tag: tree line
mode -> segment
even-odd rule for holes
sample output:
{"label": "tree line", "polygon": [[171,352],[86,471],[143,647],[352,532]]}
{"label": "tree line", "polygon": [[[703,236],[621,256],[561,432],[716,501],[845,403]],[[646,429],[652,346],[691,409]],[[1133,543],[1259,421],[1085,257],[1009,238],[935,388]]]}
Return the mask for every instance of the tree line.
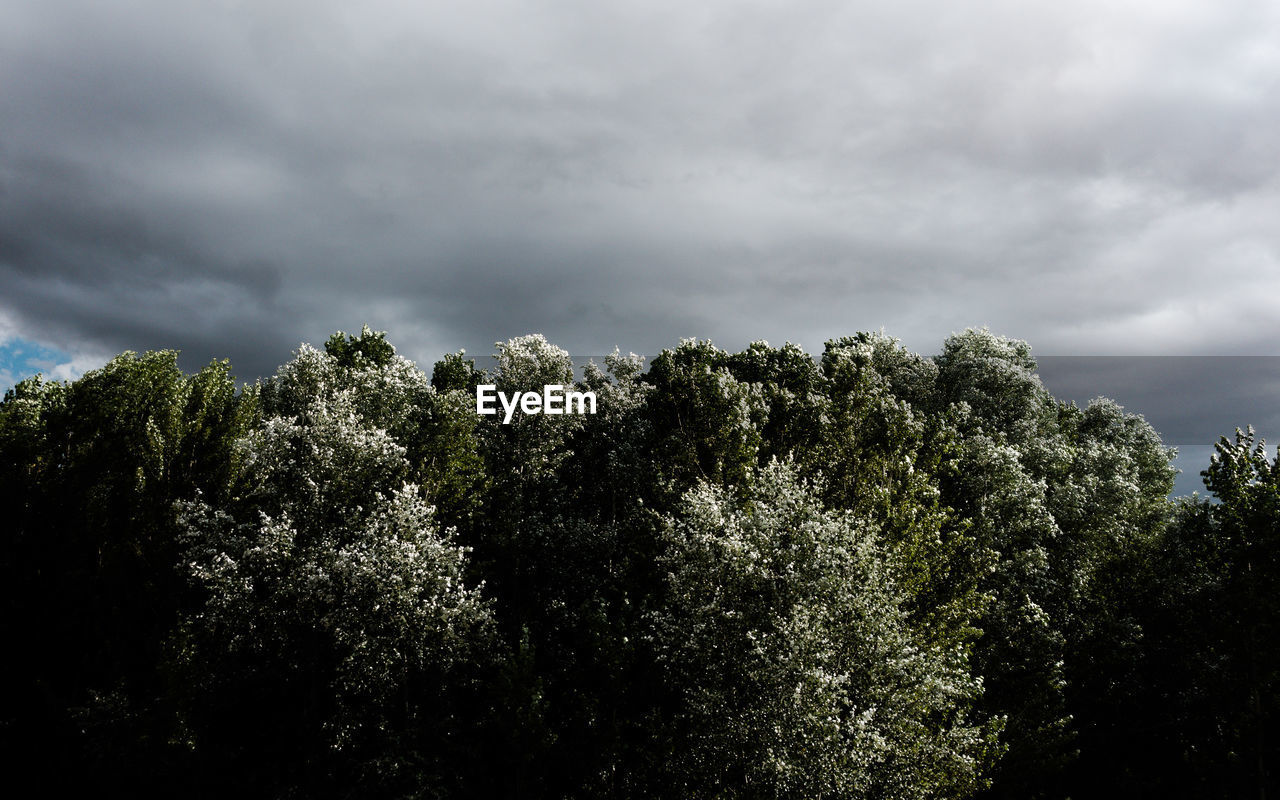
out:
{"label": "tree line", "polygon": [[[451,353],[426,374],[369,329],[300,350],[270,378],[239,389],[225,361],[185,375],[174,352],[126,353],[72,383],[23,380],[0,402],[0,588],[9,675],[0,726],[14,781],[33,780],[53,794],[237,797],[522,797],[914,798],[1263,797],[1276,791],[1280,500],[1280,465],[1248,429],[1220,442],[1204,477],[1209,496],[1170,501],[1173,453],[1143,419],[1102,398],[1083,408],[1056,400],[1039,381],[1028,344],[976,329],[949,337],[936,357],[918,356],[880,333],[831,340],[818,360],[794,345],[753,344],[737,354],[691,339],[645,363],[617,352],[577,378],[569,355],[536,334],[499,343],[493,370]],[[598,414],[500,418],[475,413],[476,385],[516,394],[556,383],[596,393]]]}

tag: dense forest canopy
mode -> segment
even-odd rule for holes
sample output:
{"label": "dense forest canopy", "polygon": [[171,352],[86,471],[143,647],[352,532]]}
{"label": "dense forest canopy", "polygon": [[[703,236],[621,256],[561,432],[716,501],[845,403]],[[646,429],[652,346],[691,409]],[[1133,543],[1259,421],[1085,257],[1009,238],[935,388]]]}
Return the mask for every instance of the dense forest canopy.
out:
{"label": "dense forest canopy", "polygon": [[[535,334],[498,344],[494,369],[481,371],[461,353],[444,356],[429,375],[399,355],[383,334],[367,330],[306,347],[269,379],[239,389],[225,361],[184,375],[173,352],[126,353],[72,383],[23,380],[0,403],[3,631],[11,669],[0,725],[10,762],[52,793],[126,791],[136,796],[259,797],[485,797],[996,798],[1265,796],[1276,789],[1280,585],[1280,465],[1247,430],[1221,442],[1204,478],[1212,499],[1169,500],[1172,452],[1142,418],[1102,398],[1084,408],[1056,401],[1039,381],[1028,344],[976,329],[950,337],[936,357],[920,357],[880,333],[830,340],[819,360],[797,347],[756,343],[735,354],[689,339],[648,362],[616,353],[578,377],[568,354]],[[597,395],[598,414],[497,417],[476,414],[476,385],[514,394],[561,383]]]}

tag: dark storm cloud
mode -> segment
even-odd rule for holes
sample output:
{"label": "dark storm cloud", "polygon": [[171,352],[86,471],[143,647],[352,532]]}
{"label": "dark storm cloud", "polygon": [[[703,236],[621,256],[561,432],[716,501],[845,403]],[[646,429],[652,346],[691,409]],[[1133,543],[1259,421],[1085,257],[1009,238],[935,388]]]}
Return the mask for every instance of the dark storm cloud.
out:
{"label": "dark storm cloud", "polygon": [[797,341],[814,352],[830,337],[882,327],[915,349],[934,353],[947,333],[982,323],[1053,354],[1274,354],[1280,323],[1272,300],[1280,290],[1280,24],[1271,2],[1080,3],[705,3],[370,3],[28,3],[0,0],[0,321],[21,335],[74,351],[183,347],[187,367],[227,355],[246,377],[271,371],[297,343],[367,323],[390,332],[403,353],[427,362],[459,346],[483,354],[495,340],[536,330],[575,353],[655,350],[696,334],[735,348],[757,338]]}
{"label": "dark storm cloud", "polygon": [[1254,426],[1262,435],[1280,433],[1280,410],[1275,401],[1280,395],[1280,356],[1051,356],[1038,359],[1039,374],[1046,387],[1059,399],[1083,406],[1095,397],[1104,396],[1123,404],[1130,411],[1142,412],[1168,445],[1209,445],[1238,427]]}

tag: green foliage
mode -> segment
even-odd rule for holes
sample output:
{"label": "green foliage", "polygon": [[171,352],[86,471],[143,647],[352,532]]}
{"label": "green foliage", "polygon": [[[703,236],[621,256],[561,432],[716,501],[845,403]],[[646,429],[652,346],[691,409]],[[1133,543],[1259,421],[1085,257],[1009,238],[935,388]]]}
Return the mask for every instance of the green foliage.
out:
{"label": "green foliage", "polygon": [[[614,794],[620,771],[622,680],[631,670],[628,539],[621,526],[593,511],[587,497],[616,496],[617,488],[600,473],[612,452],[599,449],[617,421],[634,415],[638,403],[627,395],[639,392],[632,362],[619,357],[608,360],[621,379],[616,387],[597,369],[588,369],[585,384],[577,384],[568,353],[536,334],[497,344],[497,369],[485,380],[509,395],[553,384],[598,390],[598,415],[518,415],[507,425],[495,416],[480,417],[479,443],[492,484],[483,510],[462,531],[462,539],[474,548],[474,565],[495,603],[504,645],[519,655],[506,669],[501,699],[509,738],[529,749],[517,754],[510,791],[552,797]],[[620,481],[628,469],[620,464],[614,474]],[[476,420],[473,394],[467,416]]]}
{"label": "green foliage", "polygon": [[[4,516],[0,633],[18,655],[0,745],[60,794],[129,791],[136,795],[299,797],[1038,797],[1258,795],[1275,786],[1280,503],[1280,467],[1247,432],[1222,443],[1205,479],[1216,500],[1169,504],[1171,452],[1143,419],[1102,398],[1084,408],[1058,403],[1041,385],[1028,344],[975,329],[948,338],[937,358],[917,356],[883,333],[832,339],[817,362],[797,346],[756,342],[737,354],[691,339],[645,363],[617,352],[577,377],[569,354],[536,334],[497,344],[497,368],[482,373],[460,351],[437,362],[430,378],[369,328],[306,347],[266,381],[238,390],[225,362],[184,376],[173,353],[126,354],[71,384],[24,380],[0,402],[0,511]],[[557,384],[597,394],[595,415],[477,416],[474,389],[483,382],[509,394]]]}
{"label": "green foliage", "polygon": [[359,336],[336,332],[326,341],[325,352],[335,360],[339,366],[350,368],[363,366],[382,367],[387,365],[395,355],[395,349],[386,339],[386,332],[374,332],[365,324]]}
{"label": "green foliage", "polygon": [[201,495],[218,504],[227,501],[243,456],[232,443],[257,420],[255,395],[237,394],[227,364],[216,362],[189,378],[178,369],[176,352],[126,353],[69,385],[33,378],[13,388],[0,406],[0,502],[6,523],[3,538],[3,637],[17,658],[10,689],[16,701],[5,716],[5,745],[18,764],[41,764],[44,752],[57,752],[65,767],[49,778],[67,793],[93,787],[162,786],[182,769],[183,754],[167,745],[175,724],[168,680],[163,665],[164,643],[188,597],[178,561],[173,501]]}
{"label": "green foliage", "polygon": [[654,389],[649,395],[648,412],[654,438],[649,457],[664,504],[675,502],[684,491],[701,479],[726,487],[744,485],[748,482],[762,442],[759,428],[767,414],[759,389],[734,377],[729,367],[729,354],[708,342],[689,339],[673,350],[664,350],[652,362],[644,380]]}
{"label": "green foliage", "polygon": [[754,342],[743,352],[729,356],[727,364],[730,372],[737,380],[749,384],[760,395],[766,410],[764,424],[760,426],[761,438],[759,456],[762,463],[773,457],[784,457],[810,449],[816,445],[821,417],[827,406],[821,370],[811,356],[795,345],[788,343],[781,348],[770,348],[766,342]]}
{"label": "green foliage", "polygon": [[464,360],[465,350],[457,353],[447,354],[442,360],[435,362],[431,378],[432,386],[440,393],[457,390],[473,394],[476,386],[482,382],[483,375],[475,369],[474,359]]}
{"label": "green foliage", "polygon": [[1143,588],[1131,606],[1145,634],[1131,665],[1133,690],[1118,697],[1129,714],[1108,731],[1116,740],[1144,736],[1127,764],[1103,763],[1098,771],[1107,770],[1140,791],[1167,797],[1266,796],[1278,788],[1274,765],[1280,762],[1280,743],[1275,735],[1280,714],[1280,569],[1280,456],[1270,459],[1251,429],[1219,442],[1209,468],[1201,474],[1215,502],[1186,499],[1176,507],[1172,523],[1150,547]]}
{"label": "green foliage", "polygon": [[933,360],[937,370],[937,385],[939,393],[946,402],[968,409],[966,430],[1001,434],[1017,445],[1032,444],[1054,415],[1055,404],[1035,373],[1036,365],[1027,342],[997,336],[984,329],[972,329],[946,339],[942,353]]}
{"label": "green foliage", "polygon": [[759,472],[748,498],[737,500],[706,482],[688,493],[664,532],[668,547],[660,560],[668,575],[665,601],[653,614],[660,667],[676,698],[670,723],[675,732],[663,793],[669,796],[769,797],[965,797],[979,781],[978,769],[989,746],[989,732],[967,722],[965,712],[979,685],[966,669],[963,651],[931,647],[913,636],[905,608],[907,597],[893,579],[874,528],[846,514],[826,513],[811,489],[797,480],[789,467],[775,462]]}
{"label": "green foliage", "polygon": [[472,684],[494,670],[496,652],[489,607],[465,576],[465,554],[437,524],[418,484],[408,482],[413,466],[393,432],[417,433],[418,405],[433,396],[424,376],[404,359],[354,360],[304,347],[262,390],[268,417],[238,445],[247,453],[240,499],[221,509],[198,500],[183,505],[184,563],[205,602],[185,618],[173,645],[178,671],[187,690],[183,711],[189,746],[218,771],[200,777],[225,793],[277,795],[360,792],[382,796],[415,796],[483,782],[477,738],[466,733],[490,712]]}

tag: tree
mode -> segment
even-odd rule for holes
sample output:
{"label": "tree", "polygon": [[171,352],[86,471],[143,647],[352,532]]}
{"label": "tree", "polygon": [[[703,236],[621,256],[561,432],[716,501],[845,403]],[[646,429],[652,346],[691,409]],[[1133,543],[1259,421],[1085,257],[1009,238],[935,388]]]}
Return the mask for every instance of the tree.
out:
{"label": "tree", "polygon": [[240,497],[219,507],[199,499],[183,504],[184,562],[203,602],[186,616],[171,649],[183,685],[185,740],[205,770],[199,777],[212,791],[261,796],[342,796],[358,787],[363,796],[413,796],[486,786],[491,690],[497,656],[490,605],[467,579],[465,551],[435,521],[420,486],[408,480],[413,467],[392,431],[411,433],[419,395],[433,391],[412,365],[377,348],[381,360],[304,348],[263,388],[264,422],[240,442],[246,459]]}
{"label": "tree", "polygon": [[1221,438],[1210,464],[1202,475],[1215,503],[1199,498],[1180,503],[1173,521],[1152,549],[1140,617],[1146,635],[1139,675],[1146,692],[1138,696],[1137,709],[1123,735],[1144,737],[1130,779],[1153,796],[1194,797],[1210,794],[1264,798],[1278,789],[1274,765],[1280,761],[1276,727],[1280,714],[1280,575],[1280,454],[1271,459],[1252,429],[1237,431],[1233,441]]}
{"label": "tree", "polygon": [[767,414],[759,389],[734,377],[729,367],[729,354],[707,341],[688,339],[675,349],[664,350],[653,359],[643,380],[654,388],[648,397],[647,411],[654,439],[648,446],[649,467],[654,477],[653,484],[660,493],[651,500],[665,507],[677,501],[687,489],[701,479],[725,487],[746,485],[756,464],[761,443],[760,428]]}
{"label": "tree", "polygon": [[1089,751],[1075,774],[1078,778],[1115,748],[1110,731],[1120,721],[1112,687],[1126,682],[1142,635],[1125,593],[1133,575],[1134,557],[1159,535],[1169,512],[1166,497],[1172,486],[1171,452],[1141,417],[1126,413],[1113,402],[1098,398],[1084,410],[1054,400],[1035,374],[1036,365],[1028,344],[972,329],[948,339],[937,359],[937,398],[953,421],[963,447],[958,469],[942,482],[944,502],[968,521],[981,549],[997,554],[996,567],[981,586],[995,598],[990,611],[979,624],[985,631],[974,652],[988,688],[982,704],[992,713],[1008,717],[1004,740],[1008,750],[995,772],[993,797],[1067,796],[1067,772],[1083,746]]}
{"label": "tree", "polygon": [[241,459],[233,443],[257,418],[254,395],[237,393],[227,363],[217,361],[190,377],[180,372],[175,351],[124,354],[70,384],[31,379],[17,385],[0,404],[0,501],[3,505],[3,636],[14,654],[13,712],[6,712],[5,743],[15,760],[65,792],[128,786],[132,792],[166,794],[184,770],[185,754],[170,746],[175,720],[164,663],[164,643],[189,599],[178,563],[173,501],[201,494],[216,503],[227,499]]}
{"label": "tree", "polygon": [[[1102,398],[1081,407],[1056,401],[1040,382],[1028,344],[974,329],[949,338],[936,358],[919,357],[885,334],[862,333],[829,341],[819,363],[795,346],[755,342],[737,354],[689,339],[651,362],[616,352],[577,377],[569,355],[537,334],[497,343],[497,368],[481,372],[459,352],[437,361],[431,379],[368,327],[300,350],[268,380],[239,390],[225,362],[185,376],[172,353],[126,354],[71,384],[23,381],[0,402],[0,610],[16,676],[0,722],[6,749],[65,795],[100,789],[170,796],[878,797],[1261,796],[1274,787],[1277,700],[1280,467],[1248,431],[1221,443],[1205,478],[1214,499],[1169,504],[1170,452],[1145,420]],[[557,384],[597,393],[597,414],[477,416],[474,389],[483,382],[511,395]]]}
{"label": "tree", "polygon": [[738,797],[965,797],[980,781],[979,768],[989,752],[990,731],[969,722],[966,712],[979,684],[967,671],[963,650],[938,648],[915,637],[907,619],[906,597],[887,568],[874,526],[845,514],[824,511],[812,488],[797,479],[791,466],[775,462],[758,471],[748,496],[739,498],[705,481],[689,491],[665,528],[666,551],[660,560],[668,575],[664,602],[652,614],[660,668],[674,698],[667,721],[671,731],[670,761],[661,791],[668,795]]}

